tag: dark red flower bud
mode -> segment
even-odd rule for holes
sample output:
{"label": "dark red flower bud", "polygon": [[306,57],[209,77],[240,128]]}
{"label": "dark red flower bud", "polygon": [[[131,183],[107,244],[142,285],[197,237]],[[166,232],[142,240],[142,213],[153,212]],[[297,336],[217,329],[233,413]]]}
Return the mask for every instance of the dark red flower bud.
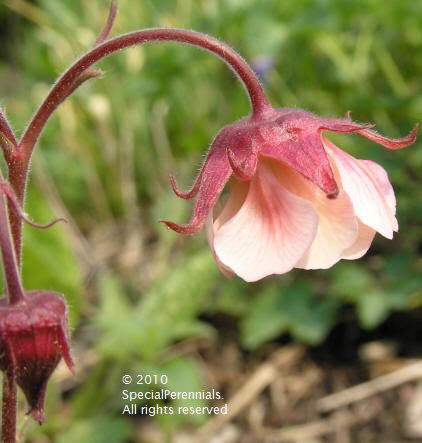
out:
{"label": "dark red flower bud", "polygon": [[73,371],[73,365],[69,350],[67,308],[63,297],[56,293],[39,290],[26,292],[24,300],[14,304],[8,304],[6,297],[0,300],[0,369],[5,372],[5,376],[12,377],[23,391],[29,404],[29,411],[34,419],[41,423],[45,421],[44,414],[44,398],[49,378],[63,356],[68,368]]}

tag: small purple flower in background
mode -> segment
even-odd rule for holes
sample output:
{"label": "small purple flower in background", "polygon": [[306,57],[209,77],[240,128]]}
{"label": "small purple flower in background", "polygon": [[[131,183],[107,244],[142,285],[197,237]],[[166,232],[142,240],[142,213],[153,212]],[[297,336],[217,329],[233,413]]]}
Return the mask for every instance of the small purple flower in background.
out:
{"label": "small purple flower in background", "polygon": [[252,60],[251,66],[260,81],[265,84],[267,80],[269,72],[274,68],[275,63],[274,58],[269,55],[261,55]]}
{"label": "small purple flower in background", "polygon": [[[322,132],[357,133],[390,149],[404,148],[415,141],[417,127],[407,137],[396,139],[385,138],[371,130],[373,125],[358,124],[348,119],[321,118],[301,109],[274,109],[269,107],[254,117],[247,117],[222,129],[213,142],[201,171],[192,189],[185,193],[178,190],[172,177],[172,186],[178,196],[187,199],[197,196],[193,217],[186,226],[164,220],[167,226],[179,233],[196,233],[206,222],[208,240],[221,271],[228,276],[236,274],[247,281],[255,281],[271,274],[284,274],[293,268],[314,269],[330,267],[341,259],[356,259],[365,254],[377,232],[390,239],[398,228],[395,216],[396,206],[394,192],[384,169],[372,161],[355,159],[333,144]],[[220,197],[227,182],[231,188],[225,202]]]}

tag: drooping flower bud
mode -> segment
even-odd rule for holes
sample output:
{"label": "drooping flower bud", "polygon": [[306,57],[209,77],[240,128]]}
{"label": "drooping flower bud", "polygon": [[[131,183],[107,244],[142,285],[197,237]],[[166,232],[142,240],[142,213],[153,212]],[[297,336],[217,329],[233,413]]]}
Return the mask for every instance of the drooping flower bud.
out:
{"label": "drooping flower bud", "polygon": [[0,300],[0,369],[4,371],[5,375],[14,379],[24,393],[29,404],[29,411],[34,419],[41,423],[45,421],[44,412],[44,400],[48,381],[62,356],[70,370],[73,370],[73,365],[69,350],[68,324],[66,303],[60,294],[39,290],[26,292],[24,300],[14,304],[8,304],[6,297]]}

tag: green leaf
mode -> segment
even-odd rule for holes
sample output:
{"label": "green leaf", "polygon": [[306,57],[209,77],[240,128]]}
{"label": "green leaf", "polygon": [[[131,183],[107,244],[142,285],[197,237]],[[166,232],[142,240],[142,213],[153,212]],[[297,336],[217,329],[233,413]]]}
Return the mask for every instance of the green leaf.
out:
{"label": "green leaf", "polygon": [[346,263],[337,267],[334,271],[334,278],[329,291],[330,295],[347,303],[351,303],[355,306],[359,321],[364,328],[369,329],[376,327],[386,319],[391,311],[409,309],[420,305],[422,299],[420,289],[422,280],[418,268],[418,261],[413,254],[407,252],[391,256],[379,257],[378,262],[379,269],[375,273],[361,263]]}
{"label": "green leaf", "polygon": [[284,307],[281,293],[277,288],[271,287],[257,295],[256,299],[251,302],[249,314],[244,317],[240,324],[241,337],[243,345],[249,349],[255,349],[265,342],[270,340],[287,331],[289,326],[289,322],[284,315]]}
{"label": "green leaf", "polygon": [[[160,366],[160,371],[168,376],[168,384],[165,385],[165,389],[169,389],[175,392],[201,392],[206,389],[203,378],[202,372],[199,361],[183,356],[169,361]],[[171,405],[174,409],[175,414],[172,416],[158,416],[161,423],[171,430],[174,425],[181,426],[189,423],[198,426],[204,423],[208,417],[207,415],[190,414],[186,415],[178,413],[178,407],[198,407],[209,406],[209,401],[205,399],[176,399],[171,401]]]}
{"label": "green leaf", "polygon": [[364,328],[371,329],[379,325],[387,316],[390,310],[389,301],[387,295],[381,291],[374,290],[364,294],[360,299],[357,308],[358,317],[361,323]]}
{"label": "green leaf", "polygon": [[148,343],[148,348],[144,346],[144,355],[152,355],[171,343],[172,341],[186,337],[184,330],[186,325],[194,319],[200,311],[209,293],[218,271],[212,256],[208,250],[203,250],[186,258],[178,265],[156,282],[144,297],[136,310],[141,325],[143,338]]}
{"label": "green leaf", "polygon": [[319,300],[313,297],[310,286],[305,283],[295,283],[286,288],[281,290],[275,287],[271,287],[259,294],[251,304],[249,312],[240,324],[242,343],[249,349],[254,349],[266,342],[284,333],[289,333],[298,340],[311,344],[317,344],[325,338],[334,321],[334,313],[339,303],[329,298]]}
{"label": "green leaf", "polygon": [[338,265],[334,270],[334,277],[330,292],[332,296],[346,302],[354,303],[359,301],[362,296],[375,286],[374,278],[373,277],[366,267],[361,264],[352,262],[346,262]]}
{"label": "green leaf", "polygon": [[153,359],[158,352],[176,340],[197,335],[209,334],[210,329],[205,327],[197,321],[196,317],[203,306],[218,272],[211,254],[207,249],[185,258],[154,283],[150,289],[142,298],[138,304],[130,309],[121,301],[114,300],[125,297],[121,290],[105,291],[101,296],[100,313],[97,322],[102,331],[99,343],[99,348],[103,354],[114,357],[119,356],[141,355],[147,359]]}
{"label": "green leaf", "polygon": [[95,319],[95,324],[101,329],[100,346],[105,356],[116,358],[122,358],[133,353],[133,338],[139,334],[139,326],[133,316],[133,307],[131,307],[122,284],[114,274],[108,273],[104,273],[100,278],[99,283],[100,303],[99,310]]}

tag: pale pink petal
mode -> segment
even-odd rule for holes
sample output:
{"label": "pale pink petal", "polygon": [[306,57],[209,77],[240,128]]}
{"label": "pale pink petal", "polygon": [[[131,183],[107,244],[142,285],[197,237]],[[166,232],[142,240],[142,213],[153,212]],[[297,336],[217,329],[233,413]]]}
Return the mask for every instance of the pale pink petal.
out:
{"label": "pale pink petal", "polygon": [[[207,238],[210,247],[212,251],[217,265],[221,273],[230,279],[236,275],[232,269],[222,263],[216,254],[214,248],[214,235],[220,225],[235,215],[242,205],[246,197],[249,187],[249,183],[230,179],[230,197],[225,205],[222,205],[221,201],[218,201],[212,212],[208,217],[205,225]],[[233,184],[237,181],[236,185]]]}
{"label": "pale pink petal", "polygon": [[[215,253],[221,263],[246,281],[255,281],[271,274],[282,274],[292,269],[300,258],[304,255],[314,239],[317,230],[318,216],[310,203],[285,189],[280,183],[273,171],[271,164],[277,163],[260,159],[255,175],[250,182],[243,182],[233,181],[231,194],[225,208],[215,222],[213,244]],[[241,201],[246,189],[248,194]]]}
{"label": "pale pink petal", "polygon": [[231,279],[236,275],[231,268],[225,265],[221,261],[216,254],[214,250],[214,233],[213,218],[211,214],[207,220],[205,225],[205,229],[209,245],[211,249],[216,263],[221,273],[229,279]]}
{"label": "pale pink petal", "polygon": [[375,235],[376,231],[369,227],[364,224],[358,220],[358,236],[354,244],[349,247],[343,251],[343,258],[351,260],[361,258],[368,250],[372,242]]}
{"label": "pale pink petal", "polygon": [[332,266],[344,257],[344,250],[348,248],[356,242],[358,235],[358,224],[351,201],[344,191],[340,190],[338,197],[334,200],[329,200],[323,195],[313,200],[313,204],[317,211],[319,216],[319,223],[316,237],[306,255],[297,263],[296,267],[306,269],[326,269]]}
{"label": "pale pink petal", "polygon": [[326,149],[337,169],[340,176],[343,188],[352,201],[355,213],[364,224],[377,231],[384,236],[391,239],[393,235],[393,231],[397,231],[398,227],[395,212],[396,206],[394,192],[388,178],[387,174],[383,168],[372,161],[366,160],[358,160],[345,153],[324,137],[322,138]]}
{"label": "pale pink petal", "polygon": [[309,250],[296,265],[296,267],[307,269],[325,269],[330,267],[343,258],[344,250],[356,242],[358,235],[358,222],[350,199],[346,193],[341,189],[336,199],[328,199],[325,193],[317,186],[292,169],[280,164],[276,171],[278,179],[287,190],[307,200],[313,205],[319,216],[319,222],[316,236]]}

